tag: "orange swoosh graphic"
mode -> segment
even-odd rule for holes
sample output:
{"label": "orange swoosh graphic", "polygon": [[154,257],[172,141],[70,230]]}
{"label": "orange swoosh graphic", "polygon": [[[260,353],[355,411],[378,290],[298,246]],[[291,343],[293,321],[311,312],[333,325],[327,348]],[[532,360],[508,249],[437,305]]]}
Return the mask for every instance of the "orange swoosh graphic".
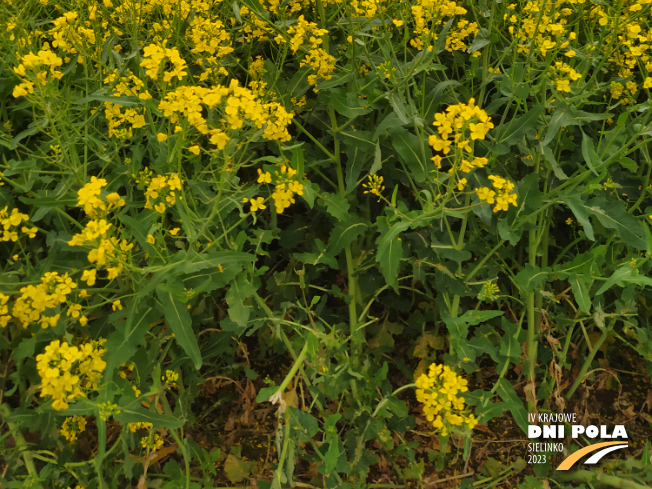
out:
{"label": "orange swoosh graphic", "polygon": [[568,470],[581,458],[587,454],[602,448],[614,445],[622,445],[627,443],[620,441],[613,442],[604,442],[590,445],[583,448],[574,453],[568,457],[558,466],[556,470]]}

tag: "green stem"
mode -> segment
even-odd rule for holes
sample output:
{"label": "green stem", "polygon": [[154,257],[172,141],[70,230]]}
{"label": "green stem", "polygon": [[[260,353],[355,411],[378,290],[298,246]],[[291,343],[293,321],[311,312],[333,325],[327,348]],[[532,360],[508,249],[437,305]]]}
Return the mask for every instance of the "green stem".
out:
{"label": "green stem", "polygon": [[0,412],[6,423],[14,440],[16,448],[21,452],[29,476],[38,478],[38,472],[35,466],[32,455],[28,447],[28,445],[16,423],[13,423],[6,420],[11,414],[10,406],[6,404],[2,404],[0,407]]}
{"label": "green stem", "polygon": [[[348,295],[350,296],[349,309],[350,334],[353,336],[356,332],[357,320],[356,301],[357,303],[356,293],[357,285],[356,280],[354,263],[350,244],[344,248],[346,262],[348,281]],[[340,197],[346,198],[346,190],[340,156],[340,142],[338,136],[334,135],[334,157],[336,174]],[[359,363],[361,351],[361,346],[359,342],[352,341],[352,356],[354,360],[354,365]],[[335,113],[333,106],[329,103],[328,112],[333,130],[337,132],[338,128]],[[358,334],[364,336],[364,330],[360,330]]]}
{"label": "green stem", "polygon": [[584,362],[574,382],[564,397],[568,400],[583,381],[584,377],[594,358],[597,352],[603,343],[606,339],[608,335],[608,330],[605,330],[595,344],[592,349],[589,353]]}
{"label": "green stem", "polygon": [[[526,302],[528,318],[527,350],[528,364],[527,374],[528,382],[532,384],[533,390],[528,396],[528,411],[531,412],[535,409],[536,395],[535,390],[536,386],[535,381],[535,369],[537,353],[537,342],[536,337],[537,317],[535,309],[535,291],[528,291],[526,297]],[[532,266],[536,266],[537,235],[536,230],[529,230],[529,262]]]}

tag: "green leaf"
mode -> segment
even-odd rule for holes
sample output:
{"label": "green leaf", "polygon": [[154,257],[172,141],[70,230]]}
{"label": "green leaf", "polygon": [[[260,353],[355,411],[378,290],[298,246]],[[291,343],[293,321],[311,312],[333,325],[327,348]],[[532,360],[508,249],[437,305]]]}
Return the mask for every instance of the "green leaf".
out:
{"label": "green leaf", "polygon": [[340,221],[336,223],[331,232],[328,244],[329,253],[336,255],[343,249],[354,241],[359,236],[365,233],[369,225],[360,217],[355,214],[345,221]]}
{"label": "green leaf", "polygon": [[211,253],[198,253],[191,249],[187,254],[186,263],[184,263],[183,268],[184,273],[190,273],[206,269],[219,269],[219,265],[225,268],[228,265],[250,263],[257,261],[257,256],[248,253],[233,251],[223,251]]}
{"label": "green leaf", "polygon": [[329,474],[333,472],[337,464],[337,462],[340,456],[339,443],[339,437],[331,441],[328,449],[324,457],[324,463],[326,474]]}
{"label": "green leaf", "polygon": [[346,152],[347,156],[347,160],[345,173],[346,193],[349,193],[355,190],[362,169],[370,155],[356,145],[348,144]]}
{"label": "green leaf", "polygon": [[330,100],[335,110],[342,115],[351,118],[364,115],[372,111],[372,108],[368,107],[368,102],[364,99],[358,98],[358,94],[353,92],[346,92],[342,89],[331,89],[329,92],[330,96]]}
{"label": "green leaf", "polygon": [[461,316],[453,318],[449,316],[447,311],[442,310],[442,316],[451,336],[451,339],[462,340],[466,340],[468,332],[468,326],[474,326],[504,314],[504,311],[478,311],[472,310],[467,312]]}
{"label": "green leaf", "polygon": [[627,157],[623,156],[617,160],[620,165],[625,169],[631,172],[632,173],[636,173],[638,170],[638,164],[633,160]]}
{"label": "green leaf", "polygon": [[504,331],[504,334],[501,339],[499,354],[501,358],[497,367],[501,372],[504,368],[504,362],[509,362],[516,363],[521,353],[519,338],[519,333],[522,329],[518,323],[513,323],[502,317],[501,326]]}
{"label": "green leaf", "polygon": [[122,364],[127,362],[136,352],[140,343],[149,329],[151,323],[160,318],[160,314],[153,307],[149,307],[135,298],[136,299],[127,301],[127,321],[118,323],[115,331],[109,335],[105,346],[107,353],[105,360],[107,364],[104,371],[104,382],[108,382],[112,379],[114,370]]}
{"label": "green leaf", "polygon": [[243,4],[247,6],[251,11],[255,13],[258,18],[265,20],[269,19],[269,12],[262,6],[258,0],[240,0]]}
{"label": "green leaf", "polygon": [[571,196],[562,195],[561,198],[564,203],[568,206],[580,224],[581,224],[586,235],[591,241],[595,240],[593,229],[589,218],[585,204],[581,199],[579,195]]}
{"label": "green leaf", "polygon": [[304,442],[309,442],[320,431],[317,419],[310,414],[288,405],[287,409],[289,412],[291,419],[291,426],[298,428],[298,429],[292,431],[299,441]]}
{"label": "green leaf", "polygon": [[377,142],[375,147],[374,158],[374,162],[371,167],[368,174],[372,175],[376,174],[382,167],[382,155],[379,142]]}
{"label": "green leaf", "polygon": [[407,114],[407,108],[403,100],[395,93],[390,93],[387,97],[396,115],[402,124],[403,125],[408,124],[410,119]]}
{"label": "green leaf", "polygon": [[340,268],[334,256],[326,251],[327,247],[321,240],[317,239],[316,238],[315,243],[320,252],[316,253],[294,253],[293,255],[298,261],[315,266],[319,264],[325,264],[334,269],[338,269]]}
{"label": "green leaf", "polygon": [[378,245],[378,250],[376,256],[376,260],[380,265],[381,271],[388,285],[395,287],[397,283],[397,279],[400,260],[403,256],[402,243],[399,234],[410,226],[408,223],[400,222],[392,225],[392,227],[380,236],[377,241]]}
{"label": "green leaf", "polygon": [[139,98],[134,96],[111,96],[108,90],[103,88],[96,91],[92,94],[86,97],[72,101],[72,103],[78,105],[96,101],[103,102],[108,102],[126,107],[136,107],[142,104]]}
{"label": "green leaf", "polygon": [[593,139],[588,136],[582,131],[582,141],[581,145],[583,157],[589,168],[596,176],[599,176],[597,169],[601,168],[604,163],[597,154],[594,146]]}
{"label": "green leaf", "polygon": [[[394,128],[391,132],[392,140],[392,144],[399,156],[405,163],[411,172],[412,176],[417,183],[425,182],[428,171],[428,162],[431,156],[431,151],[429,146],[417,136],[402,128]],[[426,153],[422,153],[422,148]]]}
{"label": "green leaf", "polygon": [[134,401],[126,406],[120,407],[120,413],[115,414],[114,418],[118,421],[124,424],[142,422],[148,422],[157,427],[162,427],[172,429],[178,429],[185,425],[186,421],[169,415],[149,411],[140,405],[140,401]]}
{"label": "green leaf", "polygon": [[325,206],[328,213],[332,216],[341,221],[346,221],[349,217],[348,212],[350,205],[347,199],[336,194],[325,193],[320,196],[322,201],[321,204]]}
{"label": "green leaf", "polygon": [[160,300],[166,318],[166,322],[174,334],[177,342],[191,359],[196,369],[201,368],[202,363],[202,359],[197,339],[193,330],[190,315],[184,303],[182,302],[170,292],[169,283],[167,288],[161,285],[156,287],[156,292]]}
{"label": "green leaf", "polygon": [[586,282],[581,278],[574,274],[570,279],[571,284],[574,297],[581,311],[587,314],[591,313],[590,312],[591,306],[591,301],[588,290],[586,286]]}
{"label": "green leaf", "polygon": [[237,325],[244,328],[247,324],[251,311],[252,307],[244,304],[245,299],[252,296],[257,291],[249,281],[244,274],[240,274],[232,283],[226,295],[225,300],[229,306],[228,315]]}
{"label": "green leaf", "polygon": [[544,282],[546,282],[551,271],[549,267],[543,268],[543,269],[537,266],[534,266],[528,263],[521,272],[516,275],[515,280],[517,285],[523,294],[526,294],[535,290],[542,288]]}
{"label": "green leaf", "polygon": [[607,200],[606,196],[600,195],[589,202],[587,208],[588,212],[598,218],[601,224],[607,228],[614,229],[624,243],[639,250],[646,250],[645,234],[642,228],[645,225],[626,211],[625,204],[619,200]]}
{"label": "green leaf", "polygon": [[[400,120],[396,112],[390,112],[378,125],[373,135],[373,140],[376,141],[378,140],[379,136],[391,128],[400,127],[406,124]],[[369,173],[373,174],[372,172]]]}
{"label": "green leaf", "polygon": [[479,423],[484,424],[493,419],[502,415],[506,411],[518,410],[523,408],[522,403],[504,402],[500,402],[496,403],[491,403],[485,407],[481,407],[474,410]]}
{"label": "green leaf", "polygon": [[512,414],[518,426],[522,429],[524,433],[527,433],[528,420],[527,419],[527,413],[523,403],[519,397],[517,396],[513,386],[508,380],[501,378],[498,382],[498,387],[497,392],[503,401],[509,404],[509,410]]}
{"label": "green leaf", "polygon": [[320,190],[318,185],[308,180],[304,180],[304,185],[302,198],[308,205],[310,209],[313,209],[315,199]]}
{"label": "green leaf", "polygon": [[560,180],[564,180],[568,178],[568,177],[565,173],[561,168],[555,159],[553,151],[547,146],[544,146],[540,141],[540,150],[543,154],[545,159],[551,167],[556,177]]}
{"label": "green leaf", "polygon": [[260,390],[256,397],[256,401],[257,403],[261,403],[266,401],[277,392],[278,388],[278,386],[272,386],[270,387],[265,387]]}
{"label": "green leaf", "polygon": [[239,482],[249,477],[256,462],[245,461],[231,454],[229,454],[226,459],[224,465],[224,470],[230,482],[235,483]]}
{"label": "green leaf", "polygon": [[543,146],[550,144],[561,128],[572,125],[581,125],[585,122],[603,120],[611,117],[615,114],[609,113],[603,113],[593,114],[588,112],[582,111],[571,105],[568,105],[560,101],[553,104],[555,110],[551,118],[546,135],[542,143]]}
{"label": "green leaf", "polygon": [[518,142],[528,130],[533,130],[537,125],[538,118],[545,112],[545,106],[541,104],[534,107],[517,119],[513,119],[509,123],[501,124],[492,131],[495,139],[495,145],[491,151],[497,155],[507,154],[512,146]]}
{"label": "green leaf", "polygon": [[616,270],[598,290],[595,295],[600,295],[609,289],[614,285],[623,280],[632,276],[633,269],[627,264]]}
{"label": "green leaf", "polygon": [[[368,131],[349,129],[337,133],[342,142],[346,144],[349,147],[357,148],[365,153],[371,154],[375,149],[375,143],[372,139],[372,134]],[[336,134],[329,131],[329,133],[334,135]]]}
{"label": "green leaf", "polygon": [[485,28],[480,28],[477,32],[472,43],[467,49],[467,53],[472,53],[481,49],[489,44],[490,44],[489,31]]}

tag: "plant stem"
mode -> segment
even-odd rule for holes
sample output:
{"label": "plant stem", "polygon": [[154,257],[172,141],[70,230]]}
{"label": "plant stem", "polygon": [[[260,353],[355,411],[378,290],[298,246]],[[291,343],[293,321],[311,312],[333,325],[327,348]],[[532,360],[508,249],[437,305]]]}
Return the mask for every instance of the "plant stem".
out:
{"label": "plant stem", "polygon": [[12,436],[14,439],[16,448],[21,452],[27,470],[30,476],[38,478],[38,473],[34,463],[32,455],[28,447],[28,445],[16,423],[9,422],[5,419],[10,416],[11,412],[9,405],[3,403],[0,407],[0,412],[5,420]]}
{"label": "plant stem", "polygon": [[597,352],[603,343],[606,339],[608,335],[608,330],[605,330],[595,344],[592,349],[587,356],[574,382],[564,397],[567,401],[570,398],[582,382],[586,373],[592,362]]}

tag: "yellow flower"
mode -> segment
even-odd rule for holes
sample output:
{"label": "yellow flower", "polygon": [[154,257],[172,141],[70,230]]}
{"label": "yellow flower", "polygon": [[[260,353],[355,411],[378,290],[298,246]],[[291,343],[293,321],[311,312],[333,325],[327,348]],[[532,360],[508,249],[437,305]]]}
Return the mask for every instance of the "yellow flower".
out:
{"label": "yellow flower", "polygon": [[384,179],[383,177],[375,174],[376,175],[368,175],[369,182],[361,184],[362,186],[368,190],[364,190],[364,194],[371,193],[380,197],[382,195],[381,192],[386,188],[382,184]]}
{"label": "yellow flower", "polygon": [[200,151],[200,147],[198,145],[194,145],[188,148],[188,150],[192,153],[196,155],[199,155]]}
{"label": "yellow flower", "polygon": [[82,315],[79,319],[80,324],[82,327],[87,325],[86,324],[88,323],[88,319],[87,317]]}
{"label": "yellow flower", "polygon": [[168,138],[168,136],[166,134],[162,133],[158,133],[157,136],[157,138],[159,142],[163,142],[167,140]]}
{"label": "yellow flower", "polygon": [[492,205],[495,201],[494,197],[496,192],[486,187],[482,187],[475,190],[480,200],[483,200]]}
{"label": "yellow flower", "polygon": [[266,208],[266,207],[263,203],[265,198],[261,197],[256,197],[258,198],[251,199],[250,202],[251,205],[250,210],[252,212],[256,212],[257,210],[261,210]]}
{"label": "yellow flower", "polygon": [[259,176],[257,182],[260,183],[265,183],[270,184],[272,180],[271,179],[271,174],[268,172],[264,172],[260,169],[257,170]]}
{"label": "yellow flower", "polygon": [[82,289],[79,294],[80,299],[81,298],[85,298],[90,297],[90,293],[89,295],[86,289]]}
{"label": "yellow flower", "polygon": [[179,234],[180,229],[181,228],[177,227],[172,229],[168,232],[173,236],[177,236],[178,232]]}
{"label": "yellow flower", "polygon": [[155,239],[153,235],[149,234],[147,236],[147,241],[149,244],[153,244],[155,243]]}
{"label": "yellow flower", "polygon": [[84,270],[84,271],[81,278],[82,281],[86,282],[89,287],[91,287],[95,284],[96,280],[97,270],[93,269],[91,270]]}
{"label": "yellow flower", "polygon": [[112,303],[112,310],[114,311],[123,309],[123,305],[122,307],[121,302],[119,299]]}
{"label": "yellow flower", "polygon": [[467,179],[465,178],[463,178],[458,181],[457,186],[458,191],[462,191],[467,183]]}

